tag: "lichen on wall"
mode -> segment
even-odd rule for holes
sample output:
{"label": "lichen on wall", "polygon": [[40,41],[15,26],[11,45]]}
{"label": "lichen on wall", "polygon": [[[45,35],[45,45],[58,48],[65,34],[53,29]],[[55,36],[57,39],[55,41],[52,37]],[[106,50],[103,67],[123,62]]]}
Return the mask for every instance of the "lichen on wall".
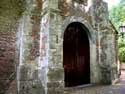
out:
{"label": "lichen on wall", "polygon": [[22,15],[25,9],[25,0],[1,0],[0,3],[0,51],[2,51],[0,55],[0,67],[1,65],[0,72],[1,72],[0,75],[0,94],[9,94],[11,93],[16,94],[17,91],[16,90],[17,87],[15,86],[17,85],[16,80],[16,66],[18,63],[18,59],[19,59],[17,54],[16,43],[16,35],[17,31],[18,21]]}
{"label": "lichen on wall", "polygon": [[[113,63],[112,57],[108,57],[109,53],[110,50],[111,52],[111,46],[109,45],[112,41],[113,40],[109,41],[111,37],[108,32],[108,17],[107,4],[101,0],[93,0],[93,2],[88,11],[84,10],[88,6],[87,3],[88,0],[33,0],[26,0],[26,3],[23,14],[22,16],[18,16],[20,19],[18,25],[18,31],[20,35],[18,38],[20,43],[19,43],[18,47],[21,47],[17,50],[19,50],[19,63],[17,67],[17,71],[18,93],[21,94],[41,94],[39,93],[46,94],[62,94],[65,92],[64,79],[63,56],[63,37],[65,29],[68,25],[69,24],[73,22],[79,22],[85,25],[88,29],[91,36],[91,38],[88,33],[88,35],[90,43],[90,53],[91,51],[90,59],[91,65],[90,63],[91,79],[90,83],[103,83],[110,84],[111,80],[111,70],[110,65],[112,61]],[[17,12],[12,11],[13,17],[9,16],[11,18],[16,17],[18,17],[13,15],[20,13],[23,13],[19,11]]]}
{"label": "lichen on wall", "polygon": [[[23,28],[18,30],[20,31],[17,31],[22,33],[21,38],[22,36],[22,41],[20,41],[20,42],[22,46],[20,46],[20,53],[21,53],[19,65],[17,68],[18,72],[18,77],[19,75],[17,82],[18,80],[18,93],[21,94],[25,93],[32,94],[32,93],[35,94],[39,92],[44,94],[45,92],[45,88],[44,83],[42,78],[43,77],[47,77],[44,75],[43,74],[45,71],[43,70],[42,69],[40,65],[42,65],[42,58],[40,58],[41,54],[40,50],[42,46],[40,42],[45,40],[45,38],[41,37],[41,22],[42,16],[41,18],[42,4],[42,0],[28,0],[30,1],[26,1],[26,9],[23,14],[23,15],[20,20],[20,23],[19,28]],[[41,72],[42,73],[42,77],[41,76]]]}
{"label": "lichen on wall", "polygon": [[21,1],[23,0],[1,0],[0,3],[0,29],[1,27],[0,32],[3,31],[1,32],[6,32],[10,31],[10,29],[14,27],[17,21],[21,16],[23,12],[25,9],[25,0]]}

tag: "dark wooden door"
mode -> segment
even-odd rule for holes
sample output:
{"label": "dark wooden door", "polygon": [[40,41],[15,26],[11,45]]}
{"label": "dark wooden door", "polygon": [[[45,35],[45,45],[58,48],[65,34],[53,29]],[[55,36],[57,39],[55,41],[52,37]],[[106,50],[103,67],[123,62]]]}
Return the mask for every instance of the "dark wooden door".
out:
{"label": "dark wooden door", "polygon": [[90,51],[89,46],[89,40],[88,38],[86,29],[85,29],[83,24],[76,22],[69,24],[64,33],[63,50],[63,63],[65,74],[65,86],[67,87],[80,85],[87,84],[90,82],[90,54],[89,49]]}

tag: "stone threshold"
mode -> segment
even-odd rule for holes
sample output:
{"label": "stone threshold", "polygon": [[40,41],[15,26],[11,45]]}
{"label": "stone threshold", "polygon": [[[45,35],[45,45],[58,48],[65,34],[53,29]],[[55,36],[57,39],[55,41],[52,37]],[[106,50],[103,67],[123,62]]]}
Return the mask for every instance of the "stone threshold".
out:
{"label": "stone threshold", "polygon": [[95,84],[87,84],[83,85],[75,86],[69,87],[65,87],[65,90],[72,89],[84,88],[88,87],[95,86]]}

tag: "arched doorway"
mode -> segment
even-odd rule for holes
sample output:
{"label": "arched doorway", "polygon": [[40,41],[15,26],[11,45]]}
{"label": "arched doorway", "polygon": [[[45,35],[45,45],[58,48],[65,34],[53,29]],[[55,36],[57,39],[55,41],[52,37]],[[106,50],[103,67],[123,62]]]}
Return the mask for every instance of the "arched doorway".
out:
{"label": "arched doorway", "polygon": [[90,51],[88,35],[87,34],[88,30],[82,23],[76,22],[72,22],[74,23],[69,24],[64,32],[63,50],[63,62],[65,77],[65,86],[68,87],[82,85],[90,83]]}

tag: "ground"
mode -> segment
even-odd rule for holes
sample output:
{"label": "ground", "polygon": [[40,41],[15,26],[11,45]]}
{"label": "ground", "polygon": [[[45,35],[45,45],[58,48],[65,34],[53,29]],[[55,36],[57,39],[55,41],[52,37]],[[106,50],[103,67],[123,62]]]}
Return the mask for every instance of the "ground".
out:
{"label": "ground", "polygon": [[111,85],[109,86],[94,86],[83,88],[75,88],[64,93],[67,94],[125,94],[125,85]]}
{"label": "ground", "polygon": [[72,88],[66,89],[66,90],[65,94],[125,94],[125,68],[124,70],[125,66],[121,71],[121,75],[119,80],[117,84],[113,85],[92,85],[88,87],[82,87],[84,86],[74,88],[70,89]]}

